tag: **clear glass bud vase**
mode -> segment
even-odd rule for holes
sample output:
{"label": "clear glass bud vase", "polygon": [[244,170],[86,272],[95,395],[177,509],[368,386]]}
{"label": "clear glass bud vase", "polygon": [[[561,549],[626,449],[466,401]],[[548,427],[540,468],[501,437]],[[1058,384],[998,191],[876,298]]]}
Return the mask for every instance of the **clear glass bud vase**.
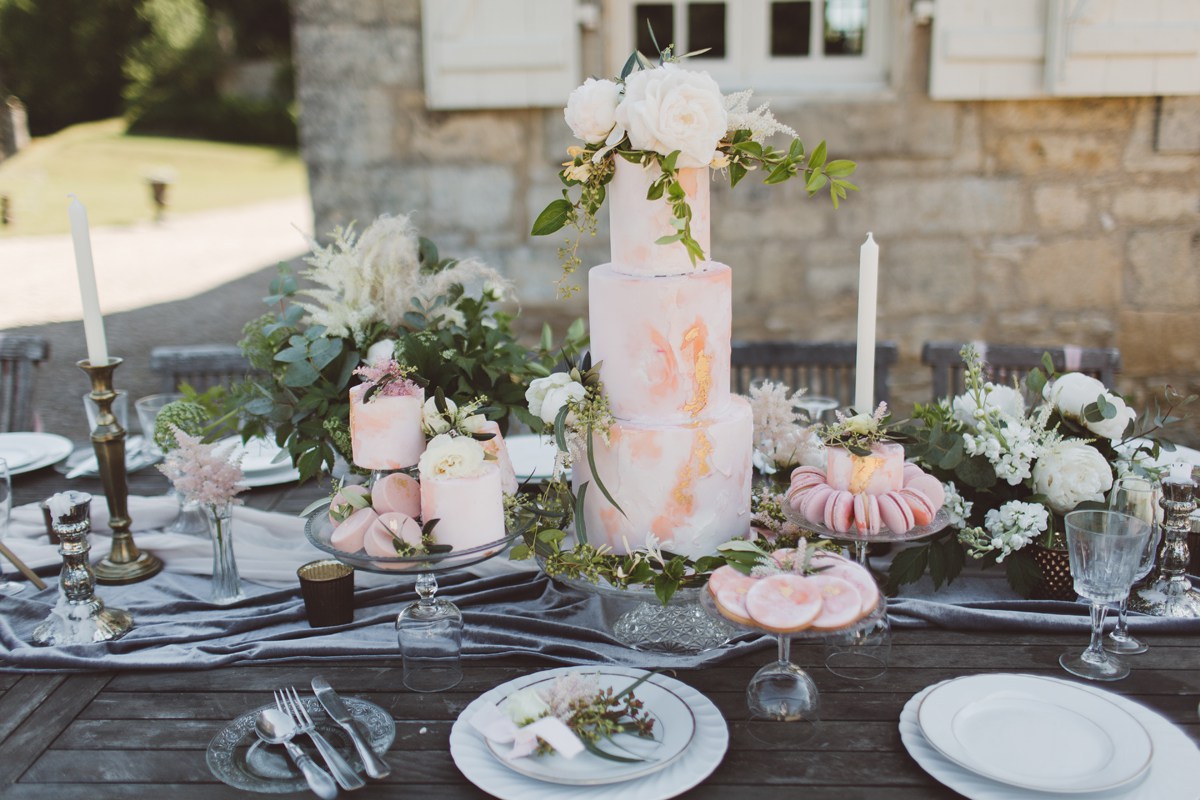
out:
{"label": "clear glass bud vase", "polygon": [[210,531],[213,547],[213,569],[211,589],[211,602],[220,605],[232,604],[244,596],[242,589],[233,547],[233,526],[232,503],[208,506]]}

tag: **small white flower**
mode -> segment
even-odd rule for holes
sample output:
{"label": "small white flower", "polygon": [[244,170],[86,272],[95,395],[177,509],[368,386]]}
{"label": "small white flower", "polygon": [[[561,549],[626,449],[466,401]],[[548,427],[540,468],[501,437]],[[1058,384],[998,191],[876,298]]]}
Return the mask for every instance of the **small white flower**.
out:
{"label": "small white flower", "polygon": [[433,438],[419,458],[418,465],[421,479],[436,478],[448,479],[474,476],[482,471],[486,458],[486,452],[481,443],[470,437],[442,434]]}
{"label": "small white flower", "polygon": [[503,711],[519,726],[524,726],[551,713],[551,708],[535,687],[528,687],[508,695],[503,702]]}
{"label": "small white flower", "polygon": [[530,412],[539,417],[548,425],[552,425],[563,405],[569,401],[580,402],[586,397],[586,391],[582,384],[573,380],[569,374],[559,372],[546,377],[533,380],[526,392],[526,398]]}
{"label": "small white flower", "polygon": [[[450,419],[439,411],[435,397],[431,397],[425,401],[423,408],[423,427],[427,435],[437,435],[447,433],[452,427]],[[448,414],[451,419],[455,417],[457,410],[457,406],[454,401],[446,398],[445,402]]]}
{"label": "small white flower", "polygon": [[680,154],[677,161],[678,167],[705,167],[711,162],[713,154],[727,129],[727,114],[719,87],[708,73],[690,71],[669,63],[656,68],[634,72],[625,80],[625,93],[615,112],[616,126],[626,129],[633,149],[652,151],[664,156],[678,150]]}
{"label": "small white flower", "polygon": [[1050,446],[1037,462],[1032,474],[1034,491],[1046,497],[1051,508],[1057,513],[1064,514],[1072,510],[1081,503],[1088,500],[1102,502],[1113,482],[1112,469],[1101,453],[1090,445],[1078,440],[1065,440]]}
{"label": "small white flower", "polygon": [[589,144],[604,141],[615,125],[615,114],[620,97],[620,86],[611,80],[588,78],[584,83],[571,92],[564,110],[564,117],[573,134],[579,139]]}
{"label": "small white flower", "polygon": [[[1134,410],[1128,407],[1122,398],[1108,391],[1101,381],[1079,373],[1069,373],[1059,377],[1043,389],[1043,397],[1063,415],[1081,424],[1092,433],[1111,440],[1119,439],[1136,416]],[[1084,418],[1084,408],[1096,402],[1101,398],[1117,409],[1113,418],[1090,421]]]}

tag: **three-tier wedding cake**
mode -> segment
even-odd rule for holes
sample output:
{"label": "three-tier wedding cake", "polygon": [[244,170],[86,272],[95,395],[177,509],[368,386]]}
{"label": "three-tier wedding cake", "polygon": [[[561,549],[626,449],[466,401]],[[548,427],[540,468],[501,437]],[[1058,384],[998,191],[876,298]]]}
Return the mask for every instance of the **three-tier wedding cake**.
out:
{"label": "three-tier wedding cake", "polygon": [[[715,261],[692,263],[682,243],[657,244],[658,239],[675,233],[670,204],[645,199],[657,170],[616,158],[616,174],[609,186],[611,261],[589,270],[590,349],[615,421],[607,437],[593,436],[594,477],[585,458],[574,464],[574,486],[601,481],[619,508],[592,486],[585,495],[584,518],[590,544],[606,544],[619,554],[647,546],[652,535],[664,550],[695,557],[714,553],[716,545],[746,534],[749,530],[752,463],[752,414],[748,401],[730,392],[732,269]],[[705,253],[709,253],[709,169],[693,168],[678,171],[692,213],[691,232]]]}

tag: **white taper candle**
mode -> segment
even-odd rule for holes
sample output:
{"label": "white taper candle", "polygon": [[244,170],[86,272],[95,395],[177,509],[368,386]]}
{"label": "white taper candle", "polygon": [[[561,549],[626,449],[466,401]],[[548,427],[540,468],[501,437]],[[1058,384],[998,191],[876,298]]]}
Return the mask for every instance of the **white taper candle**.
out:
{"label": "white taper candle", "polygon": [[91,247],[86,207],[72,194],[71,200],[68,211],[76,261],[82,306],[88,359],[94,366],[108,363],[108,355],[103,320],[101,313]]}
{"label": "white taper candle", "polygon": [[859,298],[858,305],[856,369],[854,411],[861,413],[871,413],[874,409],[874,372],[879,248],[870,232],[860,250]]}

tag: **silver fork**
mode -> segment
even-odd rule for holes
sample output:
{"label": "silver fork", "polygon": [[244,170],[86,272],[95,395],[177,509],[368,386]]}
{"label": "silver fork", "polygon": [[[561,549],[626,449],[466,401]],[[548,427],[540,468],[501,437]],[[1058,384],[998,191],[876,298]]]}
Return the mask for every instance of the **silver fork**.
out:
{"label": "silver fork", "polygon": [[339,785],[345,790],[354,790],[364,786],[365,782],[353,769],[340,753],[317,731],[313,722],[294,687],[289,687],[284,690],[274,690],[276,706],[296,722],[299,732],[307,734],[313,742]]}

